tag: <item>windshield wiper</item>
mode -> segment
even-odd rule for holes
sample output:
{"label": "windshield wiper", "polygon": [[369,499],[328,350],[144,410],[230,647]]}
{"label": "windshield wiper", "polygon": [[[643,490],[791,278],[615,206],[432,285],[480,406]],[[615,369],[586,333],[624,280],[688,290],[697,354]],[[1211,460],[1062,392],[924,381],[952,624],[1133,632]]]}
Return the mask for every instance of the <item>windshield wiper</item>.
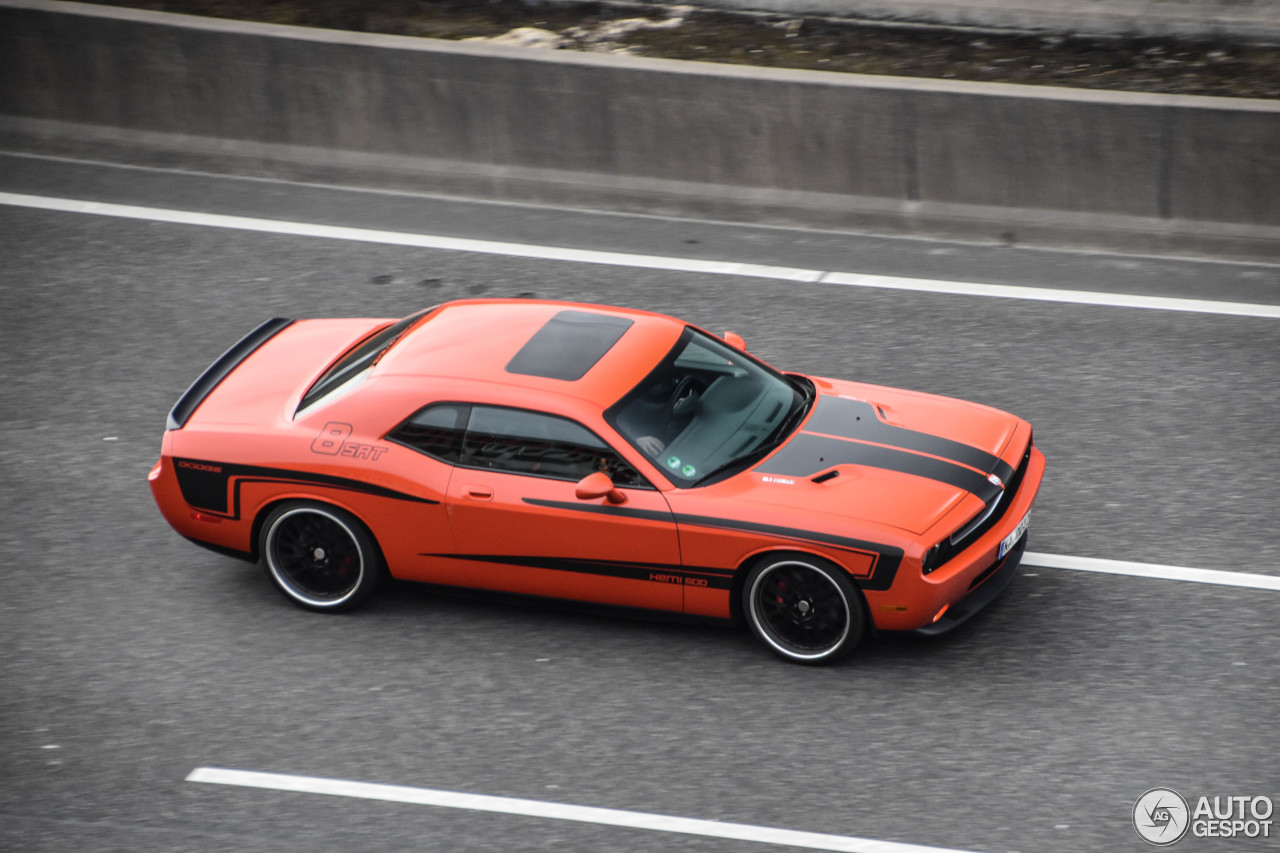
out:
{"label": "windshield wiper", "polygon": [[816,391],[809,382],[788,376],[787,379],[791,381],[803,397],[800,404],[796,406],[762,444],[757,450],[764,446],[775,447],[782,443],[790,434],[794,426],[800,422],[810,409],[813,402],[816,397]]}

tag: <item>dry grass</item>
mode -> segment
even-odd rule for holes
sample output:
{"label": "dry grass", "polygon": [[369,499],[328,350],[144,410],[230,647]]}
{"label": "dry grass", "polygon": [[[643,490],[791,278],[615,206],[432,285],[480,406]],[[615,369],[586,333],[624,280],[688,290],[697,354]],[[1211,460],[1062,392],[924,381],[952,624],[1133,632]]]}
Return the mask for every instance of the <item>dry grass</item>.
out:
{"label": "dry grass", "polygon": [[559,34],[564,47],[646,56],[842,72],[1151,92],[1280,99],[1280,47],[1142,38],[1101,39],[1052,35],[1020,35],[854,24],[828,20],[693,12],[678,27],[636,30],[609,40],[591,36],[607,23],[643,15],[660,22],[672,13],[666,7],[621,7],[612,3],[546,4],[521,0],[462,2],[451,0],[179,0],[97,0],[106,4],[254,21],[447,39],[497,36],[519,27],[533,27]]}

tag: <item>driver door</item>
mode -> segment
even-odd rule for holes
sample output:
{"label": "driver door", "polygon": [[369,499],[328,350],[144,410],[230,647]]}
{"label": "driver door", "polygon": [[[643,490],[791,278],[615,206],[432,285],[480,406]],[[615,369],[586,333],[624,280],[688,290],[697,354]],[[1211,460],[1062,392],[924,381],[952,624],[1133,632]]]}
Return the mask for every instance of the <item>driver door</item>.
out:
{"label": "driver door", "polygon": [[[676,524],[663,496],[595,434],[572,420],[526,410],[480,405],[472,406],[461,453],[448,485],[446,503],[455,552],[449,556],[445,583],[583,601],[673,611],[683,610],[682,576]],[[607,471],[626,502],[613,504],[605,497],[581,500],[575,494],[579,479],[599,470]]]}

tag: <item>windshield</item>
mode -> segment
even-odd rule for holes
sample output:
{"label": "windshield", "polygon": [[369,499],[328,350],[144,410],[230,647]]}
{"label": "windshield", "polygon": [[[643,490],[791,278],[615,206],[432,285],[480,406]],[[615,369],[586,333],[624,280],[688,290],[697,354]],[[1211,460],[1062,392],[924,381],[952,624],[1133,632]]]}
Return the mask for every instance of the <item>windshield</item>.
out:
{"label": "windshield", "polygon": [[706,484],[748,466],[786,438],[807,409],[813,393],[806,384],[783,376],[717,339],[688,327],[676,345],[649,375],[605,413],[606,420],[631,443],[655,462],[675,484],[684,487]]}

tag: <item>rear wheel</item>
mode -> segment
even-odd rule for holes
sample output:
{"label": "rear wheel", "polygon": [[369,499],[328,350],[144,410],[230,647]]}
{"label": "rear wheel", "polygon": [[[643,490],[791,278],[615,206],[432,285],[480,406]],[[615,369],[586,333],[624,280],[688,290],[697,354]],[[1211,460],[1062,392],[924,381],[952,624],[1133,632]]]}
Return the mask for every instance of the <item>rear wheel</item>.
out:
{"label": "rear wheel", "polygon": [[778,655],[793,662],[809,664],[831,663],[848,655],[864,634],[865,621],[858,592],[842,570],[827,561],[806,555],[769,557],[754,566],[745,579],[743,599],[744,615],[753,632]]}
{"label": "rear wheel", "polygon": [[320,611],[342,611],[356,606],[374,590],[381,576],[381,558],[374,539],[356,518],[343,510],[311,502],[292,502],[273,509],[262,526],[260,549],[267,572],[280,591],[291,600],[305,608]]}

